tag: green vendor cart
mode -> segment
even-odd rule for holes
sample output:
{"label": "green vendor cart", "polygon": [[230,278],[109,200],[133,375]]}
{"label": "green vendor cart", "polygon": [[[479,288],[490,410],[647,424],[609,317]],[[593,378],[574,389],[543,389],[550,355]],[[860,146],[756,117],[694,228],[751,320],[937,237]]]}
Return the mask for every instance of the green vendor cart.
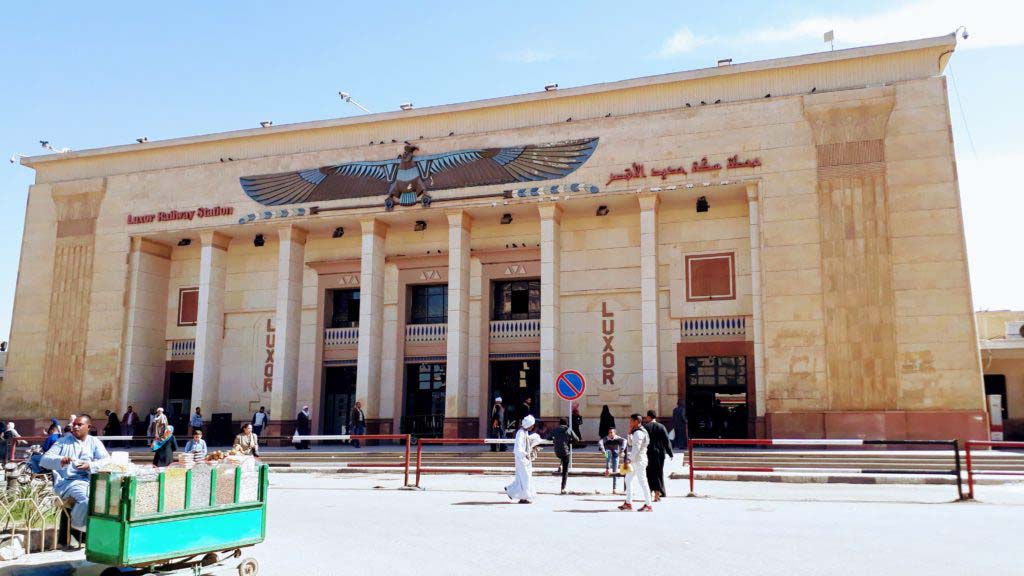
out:
{"label": "green vendor cart", "polygon": [[258,574],[258,564],[254,558],[242,558],[242,549],[262,542],[266,534],[266,510],[269,470],[267,465],[235,465],[222,463],[217,465],[200,465],[191,469],[168,468],[156,473],[126,475],[110,472],[95,473],[91,479],[86,555],[88,561],[103,566],[102,576],[145,574],[239,574],[245,576]]}

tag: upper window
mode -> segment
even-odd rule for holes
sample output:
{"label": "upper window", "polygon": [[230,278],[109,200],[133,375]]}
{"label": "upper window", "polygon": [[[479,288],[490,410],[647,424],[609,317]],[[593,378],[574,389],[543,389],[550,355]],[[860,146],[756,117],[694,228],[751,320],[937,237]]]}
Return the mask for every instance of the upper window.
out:
{"label": "upper window", "polygon": [[690,255],[685,257],[686,280],[686,301],[728,300],[736,298],[734,253],[721,253],[720,254]]}
{"label": "upper window", "polygon": [[540,279],[524,280],[495,282],[493,286],[493,301],[492,320],[509,320],[540,319]]}
{"label": "upper window", "polygon": [[197,322],[199,287],[190,287],[179,289],[178,310],[178,318],[177,322],[178,326],[195,326]]}
{"label": "upper window", "polygon": [[409,324],[447,324],[448,292],[447,283],[438,285],[416,285],[411,287],[411,302]]}
{"label": "upper window", "polygon": [[356,289],[350,289],[346,290],[331,290],[332,304],[332,314],[330,320],[330,328],[339,328],[356,327],[359,325],[360,307],[360,290]]}

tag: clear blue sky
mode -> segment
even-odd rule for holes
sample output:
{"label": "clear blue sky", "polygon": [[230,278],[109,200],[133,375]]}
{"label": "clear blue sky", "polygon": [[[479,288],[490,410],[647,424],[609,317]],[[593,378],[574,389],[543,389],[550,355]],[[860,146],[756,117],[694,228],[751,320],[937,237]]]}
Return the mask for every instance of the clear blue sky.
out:
{"label": "clear blue sky", "polygon": [[[977,155],[971,149],[955,93],[951,99],[976,308],[1024,308],[1024,270],[1017,248],[1024,215],[1019,179],[1008,174],[1024,161],[1024,117],[1020,111],[1024,35],[1014,28],[1022,21],[1021,3],[939,0],[846,3],[798,2],[548,2],[312,2],[304,3],[258,2],[88,3],[22,2],[6,4],[0,12],[0,155],[40,154],[39,139],[72,150],[128,143],[143,135],[152,140],[252,127],[267,119],[279,124],[352,115],[359,111],[337,99],[342,88],[373,111],[393,110],[404,100],[423,106],[535,91],[553,81],[564,87],[709,66],[724,56],[738,62],[822,51],[821,32],[834,27],[837,48],[939,35],[966,23],[971,34],[951,60]],[[0,340],[9,333],[27,192],[34,172],[6,161],[0,164]]]}

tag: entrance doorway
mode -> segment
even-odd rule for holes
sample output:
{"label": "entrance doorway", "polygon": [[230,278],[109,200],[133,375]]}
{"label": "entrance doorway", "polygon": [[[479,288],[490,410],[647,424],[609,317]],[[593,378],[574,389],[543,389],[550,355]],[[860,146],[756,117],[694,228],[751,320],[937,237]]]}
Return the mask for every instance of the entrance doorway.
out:
{"label": "entrance doorway", "polygon": [[747,438],[748,434],[748,368],[746,356],[685,356],[685,395],[689,437],[694,438]]}
{"label": "entrance doorway", "polygon": [[324,389],[322,405],[322,429],[324,434],[348,434],[349,419],[355,402],[357,368],[353,366],[325,367],[324,380]]}
{"label": "entrance doorway", "polygon": [[404,417],[401,422],[401,433],[422,437],[442,437],[445,412],[446,363],[411,363],[406,365],[406,380]]}
{"label": "entrance doorway", "polygon": [[[169,424],[174,426],[176,436],[186,436],[189,423],[193,376],[193,372],[175,372],[171,371],[169,376],[165,409]],[[204,413],[204,418],[209,418],[208,414]],[[207,407],[199,406],[204,409]]]}
{"label": "entrance doorway", "polygon": [[521,420],[525,415],[524,403],[527,398],[531,398],[532,406],[530,412],[535,416],[540,415],[540,365],[539,360],[519,360],[515,361],[490,361],[490,392],[489,401],[487,405],[488,417],[495,398],[501,396],[506,410],[506,430],[514,434]]}

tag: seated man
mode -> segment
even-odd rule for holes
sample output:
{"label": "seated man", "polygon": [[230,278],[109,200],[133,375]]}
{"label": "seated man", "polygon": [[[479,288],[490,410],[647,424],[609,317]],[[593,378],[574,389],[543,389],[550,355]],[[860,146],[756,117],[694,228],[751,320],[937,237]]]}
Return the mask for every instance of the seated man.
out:
{"label": "seated man", "polygon": [[81,415],[76,417],[71,427],[71,433],[57,440],[44,455],[40,462],[42,468],[53,470],[54,491],[63,499],[70,499],[75,502],[71,512],[71,528],[82,532],[86,531],[86,520],[88,515],[89,479],[99,461],[109,459],[109,454],[99,439],[88,434],[91,418],[87,415]]}

